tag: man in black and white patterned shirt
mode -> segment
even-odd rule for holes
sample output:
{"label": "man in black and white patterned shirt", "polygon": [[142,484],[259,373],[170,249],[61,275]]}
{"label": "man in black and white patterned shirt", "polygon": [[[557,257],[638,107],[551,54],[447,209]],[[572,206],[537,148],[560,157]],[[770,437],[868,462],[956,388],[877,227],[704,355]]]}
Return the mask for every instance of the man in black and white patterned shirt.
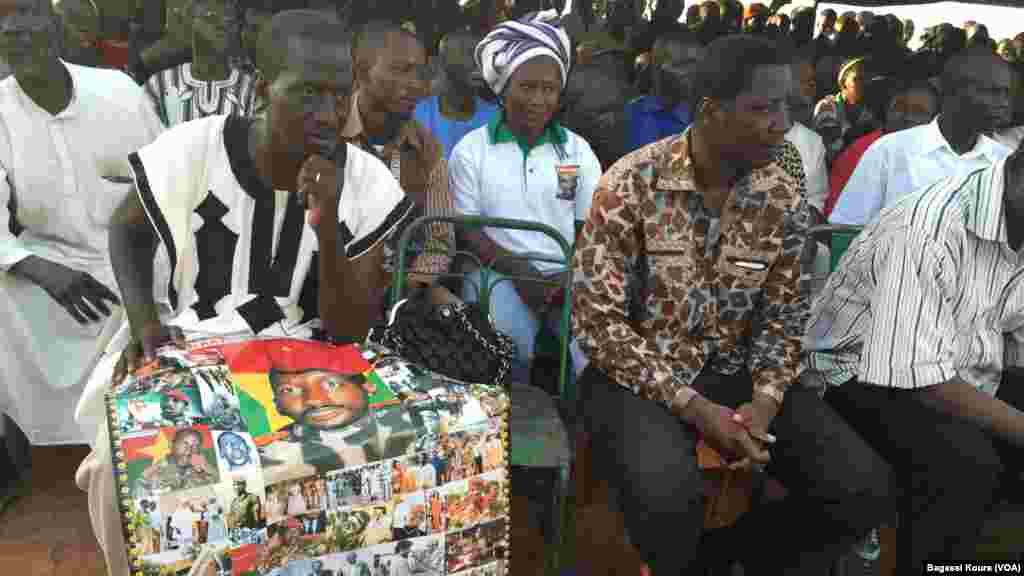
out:
{"label": "man in black and white patterned shirt", "polygon": [[162,121],[168,127],[213,115],[253,116],[255,109],[255,74],[231,66],[229,55],[229,32],[237,13],[228,0],[193,0],[187,7],[192,18],[192,61],[166,69],[152,76],[146,83],[146,91],[153,100]]}

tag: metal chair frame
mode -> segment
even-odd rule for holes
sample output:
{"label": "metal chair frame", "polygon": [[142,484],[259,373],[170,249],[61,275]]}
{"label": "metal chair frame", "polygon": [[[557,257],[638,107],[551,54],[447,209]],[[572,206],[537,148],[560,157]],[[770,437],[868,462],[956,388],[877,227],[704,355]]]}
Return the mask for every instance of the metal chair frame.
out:
{"label": "metal chair frame", "polygon": [[[444,215],[428,215],[419,218],[406,227],[399,240],[392,285],[395,302],[402,298],[408,283],[406,277],[409,246],[414,233],[432,224],[449,224],[461,230],[479,231],[490,227],[541,233],[556,241],[564,255],[561,259],[536,255],[510,256],[498,258],[505,261],[547,262],[564,265],[568,270],[572,266],[573,246],[554,228],[544,224],[520,220],[474,216]],[[568,518],[568,499],[570,487],[570,473],[574,451],[574,434],[569,433],[569,427],[559,418],[565,431],[569,458],[557,466],[559,489],[554,491],[552,506],[555,518],[551,520],[552,532],[547,548],[546,563],[548,573],[556,574],[560,568],[560,551],[565,542],[565,531]],[[564,286],[563,302],[560,319],[558,396],[552,402],[561,402],[569,420],[574,420],[575,390],[568,387],[569,337],[572,300],[572,281]],[[481,272],[480,285],[475,286],[480,307],[489,313],[491,292],[500,282],[517,280],[557,286],[557,282],[517,276],[499,276],[491,267],[485,266],[474,253],[446,246],[448,255],[468,257]],[[528,467],[549,468],[530,461],[529,447],[516,447],[524,438],[512,443],[510,438],[510,465]],[[466,281],[466,270],[434,274],[439,278],[455,278]],[[441,250],[428,244],[425,251],[437,253]],[[514,435],[510,425],[510,437]]]}

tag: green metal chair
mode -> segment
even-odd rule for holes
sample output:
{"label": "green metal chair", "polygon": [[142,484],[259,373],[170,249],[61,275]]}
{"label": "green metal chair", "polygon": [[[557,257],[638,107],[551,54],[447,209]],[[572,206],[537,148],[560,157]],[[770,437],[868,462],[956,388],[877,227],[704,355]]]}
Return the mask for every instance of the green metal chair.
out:
{"label": "green metal chair", "polygon": [[[511,382],[509,386],[512,407],[509,426],[510,464],[514,467],[557,469],[558,487],[553,496],[552,507],[554,517],[551,521],[552,530],[547,543],[546,567],[553,575],[561,568],[559,555],[565,542],[573,438],[560,415],[560,408],[571,420],[576,394],[568,383],[570,317],[572,303],[571,282],[565,285],[558,340],[560,365],[557,397],[553,397],[539,388],[522,382]],[[555,229],[543,224],[519,220],[472,216],[434,215],[420,217],[407,227],[400,238],[392,286],[394,302],[400,300],[405,292],[409,246],[414,234],[432,224],[448,223],[463,231],[478,231],[488,227],[536,232],[554,239],[562,249],[563,258],[554,258],[532,255],[508,258],[536,262],[548,262],[571,268],[573,246]],[[474,254],[447,246],[427,245],[426,252],[439,252],[466,257],[481,270],[480,285],[476,286],[479,306],[490,312],[490,297],[495,286],[506,280],[521,280],[553,285],[557,283],[528,278],[498,276],[491,268],[483,266]],[[439,276],[466,280],[464,271],[454,271]]]}

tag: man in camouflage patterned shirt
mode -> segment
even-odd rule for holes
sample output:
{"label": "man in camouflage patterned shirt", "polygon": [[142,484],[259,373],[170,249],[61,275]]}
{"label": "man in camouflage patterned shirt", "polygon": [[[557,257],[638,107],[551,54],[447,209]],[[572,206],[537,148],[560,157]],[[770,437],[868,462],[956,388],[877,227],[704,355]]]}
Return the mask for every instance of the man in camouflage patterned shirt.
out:
{"label": "man in camouflage patterned shirt", "polygon": [[[733,558],[759,574],[786,574],[809,569],[823,574],[834,558],[882,519],[888,493],[888,468],[812,390],[796,384],[808,302],[800,289],[801,261],[809,220],[800,159],[784,136],[790,125],[786,101],[793,84],[787,58],[770,39],[729,35],[712,43],[698,69],[694,102],[695,123],[682,134],[650,145],[622,158],[602,177],[575,253],[574,331],[591,363],[579,378],[583,415],[613,485],[620,489],[629,538],[656,576],[699,573],[698,549],[710,559]],[[790,491],[784,502],[758,506],[725,532],[714,531],[702,538],[705,513],[702,473],[697,464],[696,449],[700,437],[736,466],[764,467]]]}

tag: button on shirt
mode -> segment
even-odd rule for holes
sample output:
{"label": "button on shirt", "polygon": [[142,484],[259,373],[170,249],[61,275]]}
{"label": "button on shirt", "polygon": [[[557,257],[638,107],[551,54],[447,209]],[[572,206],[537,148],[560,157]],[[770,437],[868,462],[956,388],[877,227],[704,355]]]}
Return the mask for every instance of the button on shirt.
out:
{"label": "button on shirt", "polygon": [[912,389],[943,383],[957,376],[992,396],[998,391],[1003,365],[1021,366],[1021,345],[1024,335],[1024,260],[1008,246],[1004,196],[1004,159],[966,177],[948,177],[921,192],[906,196],[886,211],[854,240],[839,266],[814,304],[804,343],[808,368],[824,377],[825,385],[840,385],[854,378],[866,384]]}
{"label": "button on shirt", "polygon": [[628,152],[630,152],[668,137],[680,134],[692,123],[692,117],[687,104],[680,104],[670,111],[665,109],[659,97],[649,95],[640,97],[627,104],[626,109],[626,118],[629,128]]}
{"label": "button on shirt", "polygon": [[[575,237],[575,223],[586,219],[601,171],[599,161],[587,142],[578,135],[554,122],[532,147],[516,138],[504,123],[504,114],[499,112],[489,124],[470,133],[454,148],[449,166],[451,188],[457,212],[461,214],[516,219],[543,223],[553,227],[572,245]],[[536,232],[488,228],[485,234],[502,248],[515,254],[564,258],[563,251],[555,240]],[[535,265],[541,272],[555,272],[559,264],[538,261]],[[558,174],[560,167],[576,166],[576,177]]]}
{"label": "button on shirt", "polygon": [[940,131],[937,117],[931,123],[882,136],[867,149],[844,188],[829,219],[831,223],[857,225],[869,224],[882,209],[892,204],[901,197],[918,191],[946,177],[961,177],[988,166],[1011,153],[1011,149],[984,135],[979,135],[975,146],[968,153],[957,155]]}

